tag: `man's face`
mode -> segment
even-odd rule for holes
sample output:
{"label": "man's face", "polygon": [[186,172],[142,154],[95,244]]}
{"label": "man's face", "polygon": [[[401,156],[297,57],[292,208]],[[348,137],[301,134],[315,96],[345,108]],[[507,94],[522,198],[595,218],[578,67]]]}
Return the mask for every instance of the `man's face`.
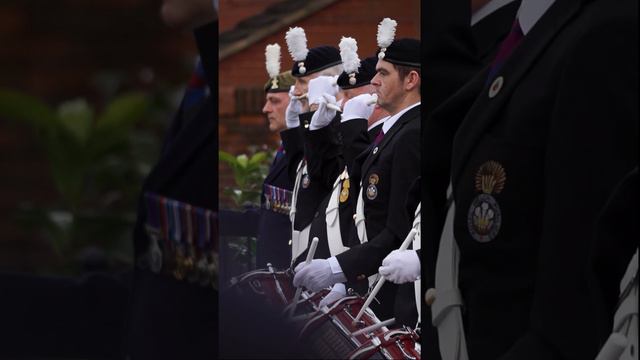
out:
{"label": "man's face", "polygon": [[[321,75],[317,72],[307,76],[295,77],[294,92],[293,94],[296,96],[300,96],[308,93],[309,81]],[[300,99],[302,106],[303,112],[309,111],[309,107],[308,98]]]}
{"label": "man's face", "polygon": [[217,15],[216,11],[211,0],[162,0],[161,12],[162,20],[168,25],[183,28],[194,28],[207,23],[216,19]]}
{"label": "man's face", "polygon": [[392,64],[383,60],[378,60],[376,67],[377,73],[371,81],[371,85],[373,85],[378,98],[378,105],[391,113],[394,113],[395,107],[401,102],[404,91],[404,81],[400,77],[398,72]]}
{"label": "man's face", "polygon": [[375,89],[372,85],[368,84],[370,85],[366,85],[355,88],[347,89],[343,89],[342,92],[343,105],[350,99],[359,95],[364,94],[371,94],[375,93]]}
{"label": "man's face", "polygon": [[318,77],[321,73],[317,72],[307,76],[297,77],[295,77],[294,91],[294,95],[296,96],[300,96],[307,93],[308,91],[309,81]]}
{"label": "man's face", "polygon": [[286,109],[289,103],[289,97],[287,92],[279,92],[277,93],[267,93],[265,104],[262,111],[266,116],[268,121],[270,131],[274,132],[286,129],[285,116]]}

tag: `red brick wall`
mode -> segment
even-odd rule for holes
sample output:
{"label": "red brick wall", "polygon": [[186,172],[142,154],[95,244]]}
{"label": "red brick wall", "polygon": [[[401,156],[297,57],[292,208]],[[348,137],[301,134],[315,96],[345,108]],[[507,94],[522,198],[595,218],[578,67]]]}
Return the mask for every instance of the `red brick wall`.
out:
{"label": "red brick wall", "polygon": [[251,16],[259,13],[273,4],[281,2],[283,0],[223,0],[219,2],[219,10],[220,14],[219,21],[219,25],[220,33],[231,29],[237,25],[241,21]]}
{"label": "red brick wall", "polygon": [[[158,0],[127,0],[91,1],[64,0],[50,1],[26,0],[3,0],[0,5],[0,87],[23,91],[53,104],[76,97],[86,97],[95,102],[100,98],[93,83],[94,75],[103,70],[118,71],[124,80],[120,90],[137,88],[153,89],[163,84],[178,86],[186,82],[196,49],[189,33],[169,29],[159,20]],[[46,158],[33,133],[27,128],[10,124],[0,118],[0,270],[32,270],[33,264],[51,261],[51,251],[46,242],[23,231],[14,221],[17,205],[27,201],[37,205],[50,205],[58,197],[50,178]],[[146,69],[155,73],[155,80],[149,83],[142,80],[140,74]]]}
{"label": "red brick wall", "polygon": [[[393,2],[378,0],[343,0],[336,3],[290,26],[302,26],[307,34],[309,47],[327,44],[337,46],[342,36],[352,36],[358,41],[359,53],[361,58],[373,55],[376,48],[377,23],[384,17],[390,17],[398,21],[397,37],[420,37],[420,0],[408,0]],[[286,48],[284,37],[289,27],[285,27],[275,34],[271,35],[248,48],[221,61],[219,66],[220,148],[235,154],[246,152],[249,145],[265,145],[272,148],[277,144],[278,136],[268,132],[263,117],[259,114],[252,116],[245,115],[240,121],[235,113],[234,91],[239,87],[262,86],[267,79],[264,61],[264,49],[267,44],[278,42],[282,48],[283,70],[291,67],[292,63]],[[220,170],[220,183],[221,187],[233,184],[228,168],[221,163]],[[221,0],[221,12],[226,9],[235,16],[236,0]],[[246,0],[242,3],[247,3],[252,1]]]}

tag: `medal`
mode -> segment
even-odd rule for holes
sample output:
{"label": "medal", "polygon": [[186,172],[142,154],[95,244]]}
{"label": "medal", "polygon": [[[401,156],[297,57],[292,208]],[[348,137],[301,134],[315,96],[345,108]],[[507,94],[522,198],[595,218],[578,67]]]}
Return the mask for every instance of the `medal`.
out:
{"label": "medal", "polygon": [[346,202],[349,196],[350,180],[347,178],[343,180],[342,187],[340,194],[339,201],[342,203]]}
{"label": "medal", "polygon": [[378,193],[378,191],[376,185],[377,185],[379,181],[379,176],[374,173],[369,176],[369,184],[366,190],[366,195],[369,200],[373,200],[377,197]]}

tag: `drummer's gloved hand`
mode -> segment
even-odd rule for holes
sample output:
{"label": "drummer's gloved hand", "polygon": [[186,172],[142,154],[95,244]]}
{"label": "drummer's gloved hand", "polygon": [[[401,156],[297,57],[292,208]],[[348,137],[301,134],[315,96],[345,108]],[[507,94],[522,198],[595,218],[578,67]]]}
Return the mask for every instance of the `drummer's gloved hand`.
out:
{"label": "drummer's gloved hand", "polygon": [[371,94],[361,94],[350,99],[346,102],[344,106],[343,111],[341,118],[341,122],[343,122],[354,119],[367,119],[370,117],[374,110],[376,102],[374,101],[377,97]]}
{"label": "drummer's gloved hand", "polygon": [[330,307],[332,304],[346,296],[346,289],[345,284],[341,283],[335,283],[332,287],[330,292],[320,301],[319,306],[321,308],[324,306]]}
{"label": "drummer's gloved hand", "polygon": [[415,281],[420,277],[421,267],[420,260],[415,250],[394,250],[383,259],[381,268],[379,266],[379,273],[384,276],[387,280],[396,284],[400,284]]}
{"label": "drummer's gloved hand", "polygon": [[339,108],[339,104],[336,100],[335,96],[325,93],[318,101],[318,108],[314,113],[312,117],[309,129],[312,130],[316,130],[325,127],[331,123],[332,119],[336,116],[336,112],[335,108],[331,108],[327,105],[330,104]]}
{"label": "drummer's gloved hand", "polygon": [[337,84],[337,76],[319,76],[309,81],[308,90],[308,99],[310,105],[319,104],[321,97],[322,99],[323,94],[327,94],[336,97],[340,88]]}
{"label": "drummer's gloved hand", "polygon": [[289,93],[290,100],[285,113],[285,119],[287,128],[294,128],[300,126],[299,117],[300,113],[302,113],[302,103],[294,94],[294,86],[291,86]]}
{"label": "drummer's gloved hand", "polygon": [[334,256],[328,259],[314,259],[308,265],[304,262],[297,265],[295,269],[294,268],[295,274],[293,281],[294,286],[298,287],[302,286],[311,291],[315,292],[340,282],[346,282],[346,278]]}

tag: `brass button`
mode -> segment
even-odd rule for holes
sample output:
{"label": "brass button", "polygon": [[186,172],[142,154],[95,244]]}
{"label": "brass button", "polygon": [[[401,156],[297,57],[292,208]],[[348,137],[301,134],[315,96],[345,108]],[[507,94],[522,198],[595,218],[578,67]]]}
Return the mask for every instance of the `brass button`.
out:
{"label": "brass button", "polygon": [[503,86],[504,80],[503,76],[498,76],[492,83],[489,89],[489,95],[488,93],[489,98],[493,98],[499,93]]}
{"label": "brass button", "polygon": [[425,301],[428,306],[431,306],[434,302],[436,299],[436,290],[435,288],[431,288],[427,290],[425,296]]}

